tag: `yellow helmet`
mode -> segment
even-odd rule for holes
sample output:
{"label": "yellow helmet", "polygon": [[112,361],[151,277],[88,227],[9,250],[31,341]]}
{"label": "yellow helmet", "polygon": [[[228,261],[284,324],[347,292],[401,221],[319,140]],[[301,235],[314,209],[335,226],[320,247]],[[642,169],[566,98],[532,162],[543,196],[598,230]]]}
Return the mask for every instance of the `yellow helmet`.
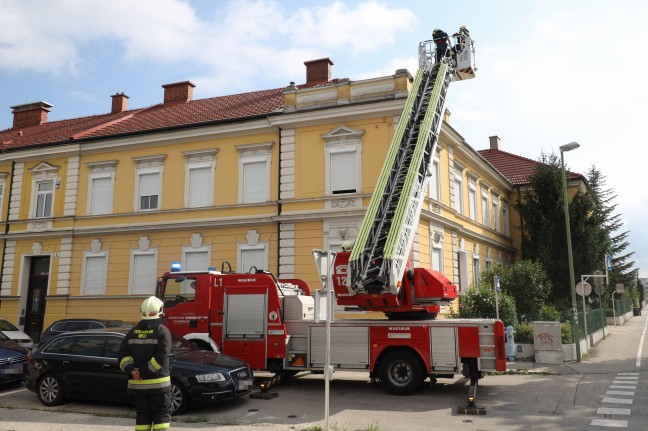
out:
{"label": "yellow helmet", "polygon": [[156,319],[161,317],[163,313],[163,303],[158,297],[152,296],[143,301],[141,305],[141,315],[142,319],[147,320],[151,320]]}
{"label": "yellow helmet", "polygon": [[346,240],[342,243],[341,247],[343,251],[349,251],[352,249],[353,245],[354,242],[350,240]]}

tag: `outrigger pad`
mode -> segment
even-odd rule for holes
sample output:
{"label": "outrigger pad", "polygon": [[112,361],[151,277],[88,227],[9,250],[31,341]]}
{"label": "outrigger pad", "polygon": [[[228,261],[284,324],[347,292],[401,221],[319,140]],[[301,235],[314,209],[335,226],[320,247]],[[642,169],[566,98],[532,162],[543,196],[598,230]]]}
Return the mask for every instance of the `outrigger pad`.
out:
{"label": "outrigger pad", "polygon": [[459,414],[474,415],[486,415],[486,408],[484,407],[480,407],[472,405],[473,406],[467,405],[469,406],[458,407],[457,413]]}
{"label": "outrigger pad", "polygon": [[250,398],[257,399],[261,399],[268,400],[273,398],[278,397],[278,393],[274,392],[264,392],[261,391],[253,393],[250,394]]}

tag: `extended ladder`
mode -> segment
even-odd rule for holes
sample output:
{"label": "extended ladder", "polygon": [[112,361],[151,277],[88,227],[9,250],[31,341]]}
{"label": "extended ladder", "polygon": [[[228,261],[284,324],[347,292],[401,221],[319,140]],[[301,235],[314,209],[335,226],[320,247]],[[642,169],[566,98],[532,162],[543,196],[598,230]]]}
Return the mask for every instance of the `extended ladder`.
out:
{"label": "extended ladder", "polygon": [[397,294],[404,274],[417,227],[431,166],[439,136],[448,85],[455,71],[445,61],[430,66],[430,62],[419,68],[396,129],[390,148],[357,238],[354,244],[349,261],[351,275],[348,286],[350,293],[388,293]]}

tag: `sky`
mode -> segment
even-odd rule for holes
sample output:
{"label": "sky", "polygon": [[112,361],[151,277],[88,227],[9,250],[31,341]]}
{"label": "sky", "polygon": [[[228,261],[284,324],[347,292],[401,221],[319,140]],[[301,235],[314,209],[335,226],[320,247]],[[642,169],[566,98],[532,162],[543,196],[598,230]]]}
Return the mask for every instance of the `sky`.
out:
{"label": "sky", "polygon": [[544,154],[558,153],[559,146],[576,141],[581,148],[564,154],[568,170],[584,174],[594,165],[606,178],[606,187],[616,194],[616,211],[624,222],[620,232],[628,231],[629,248],[641,277],[648,277],[648,189],[640,175],[646,167],[642,148],[648,111],[647,56],[644,43],[648,40],[648,2],[641,0],[464,0],[457,2],[425,0],[356,1],[226,0],[0,0],[0,131],[12,127],[11,106],[40,101],[52,104],[49,121],[107,113],[111,107],[111,95],[122,91],[129,96],[129,108],[146,107],[163,102],[163,84],[189,80],[196,84],[194,99],[285,87],[291,82],[305,83],[305,61],[327,57],[333,61],[333,77],[357,80],[391,75],[400,67],[416,73],[418,42],[430,39],[433,28],[440,28],[451,34],[466,24],[475,42],[477,79],[452,84],[446,97],[452,125],[476,151],[489,148],[489,136],[500,136],[502,150],[535,160]]}

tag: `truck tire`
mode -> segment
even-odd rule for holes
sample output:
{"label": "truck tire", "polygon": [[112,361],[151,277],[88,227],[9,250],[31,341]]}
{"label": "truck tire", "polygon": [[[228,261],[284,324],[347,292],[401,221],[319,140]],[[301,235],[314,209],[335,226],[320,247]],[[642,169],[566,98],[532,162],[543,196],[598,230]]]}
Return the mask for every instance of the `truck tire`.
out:
{"label": "truck tire", "polygon": [[410,352],[406,351],[395,351],[386,355],[380,362],[379,372],[381,383],[390,393],[398,395],[408,395],[414,393],[420,386],[423,380],[423,371],[420,362],[416,356]]}

